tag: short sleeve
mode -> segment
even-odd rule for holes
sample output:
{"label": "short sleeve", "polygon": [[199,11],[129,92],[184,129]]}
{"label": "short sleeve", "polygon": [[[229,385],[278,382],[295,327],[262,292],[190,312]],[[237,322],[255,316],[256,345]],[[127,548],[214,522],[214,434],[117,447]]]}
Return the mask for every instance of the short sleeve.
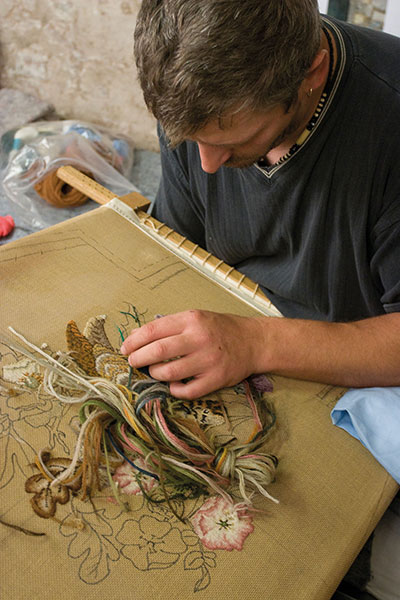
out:
{"label": "short sleeve", "polygon": [[376,284],[381,289],[381,302],[386,313],[400,312],[400,193],[398,199],[379,221],[375,229],[374,244],[374,252],[371,262],[371,271]]}

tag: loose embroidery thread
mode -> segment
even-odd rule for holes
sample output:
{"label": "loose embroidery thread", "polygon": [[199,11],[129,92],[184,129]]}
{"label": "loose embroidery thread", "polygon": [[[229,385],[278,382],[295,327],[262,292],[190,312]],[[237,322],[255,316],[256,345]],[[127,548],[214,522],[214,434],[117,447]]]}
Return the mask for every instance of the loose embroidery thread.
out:
{"label": "loose embroidery thread", "polygon": [[[26,491],[32,495],[31,504],[37,515],[46,518],[55,517],[57,505],[64,505],[72,495],[79,494],[82,500],[89,499],[108,482],[115,501],[126,511],[125,497],[140,494],[151,504],[165,503],[179,520],[190,523],[205,546],[211,549],[241,549],[245,538],[253,529],[252,521],[253,499],[258,494],[278,503],[265,489],[274,479],[277,462],[276,457],[262,450],[275,421],[275,415],[263,396],[270,388],[269,380],[260,378],[244,382],[232,393],[237,396],[240,387],[242,401],[249,406],[253,426],[246,439],[239,439],[232,427],[231,402],[227,409],[220,393],[189,403],[172,397],[167,385],[154,380],[145,372],[131,368],[125,357],[115,350],[105,331],[105,314],[89,319],[82,334],[74,320],[69,322],[66,329],[67,351],[54,353],[46,346],[39,348],[10,328],[25,346],[17,349],[27,357],[3,374],[16,384],[43,390],[64,404],[80,403],[80,430],[72,459],[53,458],[46,452],[39,453],[36,462],[39,473],[30,477],[26,483]],[[192,513],[186,511],[184,500],[208,497],[201,508]],[[140,319],[134,306],[124,314],[140,326]],[[122,341],[127,330],[118,328]]]}

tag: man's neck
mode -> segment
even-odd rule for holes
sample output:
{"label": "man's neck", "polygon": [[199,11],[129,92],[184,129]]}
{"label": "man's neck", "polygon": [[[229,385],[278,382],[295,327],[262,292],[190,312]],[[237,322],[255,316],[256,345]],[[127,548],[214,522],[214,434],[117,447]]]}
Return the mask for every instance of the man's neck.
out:
{"label": "man's neck", "polygon": [[285,139],[285,140],[276,147],[269,151],[265,158],[266,162],[270,165],[274,164],[287,154],[303,132],[315,112],[326,84],[329,74],[334,72],[337,58],[337,52],[335,42],[331,35],[330,39],[334,56],[331,56],[330,47],[328,40],[329,33],[322,30],[320,50],[327,50],[327,61],[329,61],[326,70],[326,75],[321,84],[317,89],[313,89],[311,95],[303,94],[302,99],[300,95],[297,101],[298,105],[293,117],[298,121],[299,125]]}

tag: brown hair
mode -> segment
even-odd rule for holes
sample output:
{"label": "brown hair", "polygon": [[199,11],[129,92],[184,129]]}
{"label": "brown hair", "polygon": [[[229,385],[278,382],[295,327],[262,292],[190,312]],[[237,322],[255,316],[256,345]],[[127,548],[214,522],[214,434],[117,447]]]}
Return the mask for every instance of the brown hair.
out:
{"label": "brown hair", "polygon": [[317,0],[143,0],[138,16],[135,31],[135,56],[140,81],[147,106],[164,128],[172,143],[176,144],[199,129],[212,119],[220,117],[235,109],[242,108],[261,110],[277,104],[284,104],[289,107],[297,95],[297,91],[319,48],[321,29]]}

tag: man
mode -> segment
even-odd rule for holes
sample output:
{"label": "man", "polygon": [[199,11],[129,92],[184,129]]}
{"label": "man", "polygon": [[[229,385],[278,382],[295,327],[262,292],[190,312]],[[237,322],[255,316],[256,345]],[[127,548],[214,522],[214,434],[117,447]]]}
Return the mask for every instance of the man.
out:
{"label": "man", "polygon": [[135,33],[135,54],[145,101],[158,120],[163,174],[155,206],[155,216],[259,283],[266,294],[282,312],[285,318],[246,318],[195,310],[163,317],[133,332],[121,347],[134,367],[149,365],[152,377],[169,382],[176,397],[194,398],[239,381],[253,373],[267,372],[347,386],[400,386],[400,39],[320,17],[315,0],[143,0]]}

